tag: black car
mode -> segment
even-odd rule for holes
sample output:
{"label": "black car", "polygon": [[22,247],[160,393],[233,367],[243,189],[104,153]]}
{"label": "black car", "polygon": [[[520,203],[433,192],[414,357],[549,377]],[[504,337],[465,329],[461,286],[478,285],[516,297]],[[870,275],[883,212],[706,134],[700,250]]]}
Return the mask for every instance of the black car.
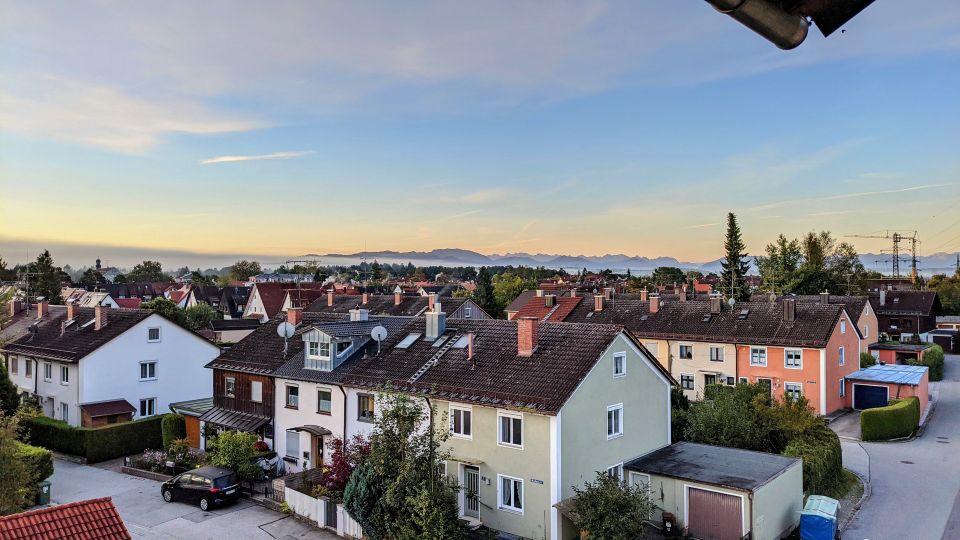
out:
{"label": "black car", "polygon": [[200,509],[205,511],[213,506],[236,500],[239,496],[239,482],[235,473],[229,470],[210,466],[207,466],[188,471],[163,483],[161,487],[161,491],[164,501],[169,502],[177,500],[199,505]]}

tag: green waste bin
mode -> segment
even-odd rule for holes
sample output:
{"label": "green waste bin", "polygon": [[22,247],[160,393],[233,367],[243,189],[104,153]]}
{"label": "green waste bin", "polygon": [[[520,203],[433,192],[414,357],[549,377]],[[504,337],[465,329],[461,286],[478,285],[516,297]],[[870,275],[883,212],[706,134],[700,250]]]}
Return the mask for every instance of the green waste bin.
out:
{"label": "green waste bin", "polygon": [[42,481],[39,486],[38,501],[37,500],[38,505],[50,505],[51,482],[47,481]]}

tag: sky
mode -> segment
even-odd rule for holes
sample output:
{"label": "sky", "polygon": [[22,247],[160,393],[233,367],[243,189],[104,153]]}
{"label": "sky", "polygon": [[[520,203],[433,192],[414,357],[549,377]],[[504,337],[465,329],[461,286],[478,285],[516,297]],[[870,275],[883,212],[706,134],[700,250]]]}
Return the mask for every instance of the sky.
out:
{"label": "sky", "polygon": [[[72,265],[152,253],[248,254],[270,257],[376,250],[470,249],[486,254],[516,252],[599,255],[611,252],[705,262],[721,256],[725,214],[737,213],[749,251],[756,254],[780,232],[792,237],[823,228],[841,235],[917,229],[925,253],[960,249],[960,5],[954,0],[927,0],[921,4],[878,0],[829,39],[813,28],[800,48],[783,52],[701,0],[536,2],[315,2],[41,2],[0,0],[0,257],[13,262],[31,259],[45,246],[71,246]],[[851,239],[861,251],[879,251],[886,241]]]}

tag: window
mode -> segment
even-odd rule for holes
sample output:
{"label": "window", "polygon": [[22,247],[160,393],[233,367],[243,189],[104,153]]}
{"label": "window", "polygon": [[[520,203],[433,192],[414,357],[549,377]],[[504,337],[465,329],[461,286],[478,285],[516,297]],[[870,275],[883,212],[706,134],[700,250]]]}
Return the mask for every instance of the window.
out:
{"label": "window", "polygon": [[613,357],[613,377],[622,377],[626,375],[626,352],[621,352],[619,353],[615,353]]}
{"label": "window", "polygon": [[347,350],[353,345],[352,341],[344,341],[342,342],[337,342],[336,352],[338,356]]}
{"label": "window", "polygon": [[864,325],[863,332],[864,338],[868,338],[869,336],[869,325]]}
{"label": "window", "polygon": [[710,361],[722,362],[724,359],[724,351],[723,347],[719,346],[710,346]]}
{"label": "window", "polygon": [[649,475],[642,473],[631,471],[629,474],[629,486],[638,486],[648,493],[650,492],[651,483]]}
{"label": "window", "polygon": [[405,349],[410,347],[422,334],[418,333],[412,333],[407,336],[394,347],[400,349]]}
{"label": "window", "polygon": [[60,382],[63,386],[69,384],[69,370],[68,366],[60,366]]}
{"label": "window", "polygon": [[503,446],[522,447],[523,441],[523,428],[522,415],[514,413],[498,412],[498,444]]}
{"label": "window", "polygon": [[32,372],[33,364],[31,360],[29,359],[25,359],[25,377],[30,378],[32,378],[33,374]]}
{"label": "window", "polygon": [[499,492],[499,509],[506,510],[523,513],[523,481],[522,479],[498,475]]}
{"label": "window", "polygon": [[44,366],[44,379],[47,383],[52,381],[52,364],[50,363],[45,363]]}
{"label": "window", "polygon": [[840,322],[840,326],[841,334],[845,334],[846,332],[846,320],[844,319],[843,318]]}
{"label": "window", "polygon": [[332,394],[330,389],[318,389],[317,394],[317,412],[320,414],[326,414],[328,415],[332,413]]}
{"label": "window", "polygon": [[620,463],[607,468],[607,474],[610,476],[622,481],[623,479],[623,467],[622,463]]}
{"label": "window", "polygon": [[618,404],[607,407],[607,438],[608,440],[619,437],[623,435],[623,404]]}
{"label": "window", "polygon": [[795,349],[786,349],[785,352],[785,367],[791,369],[802,369],[802,351]]}
{"label": "window", "polygon": [[842,345],[839,348],[839,366],[844,366],[845,362],[845,349]]}
{"label": "window", "polygon": [[360,394],[358,397],[358,420],[368,422],[372,422],[374,418],[374,396],[369,394]]}
{"label": "window", "polygon": [[787,382],[784,384],[784,388],[785,396],[791,400],[795,400],[799,399],[802,395],[802,385],[798,383],[793,383]]}
{"label": "window", "polygon": [[765,367],[767,364],[767,352],[766,348],[758,347],[754,347],[750,349],[750,365],[757,366],[761,366]]}
{"label": "window", "polygon": [[236,383],[234,377],[225,377],[225,388],[224,392],[226,397],[231,398],[236,398]]}
{"label": "window", "polygon": [[156,380],[156,361],[151,361],[149,362],[140,362],[140,380]]}
{"label": "window", "polygon": [[315,357],[319,356],[319,342],[312,341],[308,343],[308,356]]}
{"label": "window", "polygon": [[470,306],[466,306],[465,309],[465,318],[471,318],[472,316],[472,309]]}
{"label": "window", "polygon": [[472,409],[464,407],[450,405],[450,426],[451,434],[456,437],[468,438],[472,438]]}
{"label": "window", "polygon": [[705,374],[704,377],[704,386],[708,385],[717,384],[717,376],[714,374]]}
{"label": "window", "polygon": [[259,403],[262,402],[262,381],[251,381],[251,401]]}
{"label": "window", "polygon": [[299,432],[287,430],[286,433],[286,442],[285,455],[298,460],[300,452],[299,448],[300,444],[300,436]]}
{"label": "window", "polygon": [[749,384],[749,379],[746,377],[740,377],[739,380],[739,384]]}
{"label": "window", "polygon": [[148,329],[148,342],[160,342],[160,327],[153,327]]}
{"label": "window", "polygon": [[684,359],[692,359],[693,355],[692,350],[692,345],[679,345],[679,358]]}
{"label": "window", "polygon": [[286,408],[296,409],[298,408],[299,396],[299,387],[292,385],[286,385]]}
{"label": "window", "polygon": [[693,375],[685,374],[681,374],[681,385],[682,389],[687,390],[694,390],[694,379]]}
{"label": "window", "polygon": [[60,419],[65,422],[69,422],[69,407],[67,403],[61,402],[60,407]]}
{"label": "window", "polygon": [[839,396],[841,397],[845,397],[845,378],[840,378],[839,383]]}
{"label": "window", "polygon": [[156,398],[146,398],[140,400],[140,417],[154,416],[155,412]]}
{"label": "window", "polygon": [[10,374],[18,374],[18,367],[19,359],[16,357],[10,357],[9,362],[9,368],[8,370]]}

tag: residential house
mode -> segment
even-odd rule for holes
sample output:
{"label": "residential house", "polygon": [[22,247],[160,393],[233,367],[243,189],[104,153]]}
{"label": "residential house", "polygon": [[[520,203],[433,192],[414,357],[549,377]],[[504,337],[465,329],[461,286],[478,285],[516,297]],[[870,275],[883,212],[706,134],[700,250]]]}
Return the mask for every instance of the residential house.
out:
{"label": "residential house", "polygon": [[51,310],[48,304],[41,302],[37,307],[35,319],[24,334],[1,348],[11,379],[21,392],[39,398],[43,414],[78,426],[95,426],[137,417],[151,416],[167,409],[169,403],[209,395],[211,378],[204,365],[219,354],[219,348],[196,334],[149,310],[112,309],[102,306],[83,308],[71,303],[64,309]]}
{"label": "residential house", "polygon": [[211,328],[214,333],[213,340],[222,345],[237,343],[255,330],[262,324],[259,319],[223,319],[210,321]]}
{"label": "residential house", "polygon": [[218,303],[218,308],[224,319],[242,319],[244,311],[249,299],[251,288],[244,286],[226,286],[221,289],[221,297]]}
{"label": "residential house", "polygon": [[317,283],[302,283],[298,285],[284,282],[256,282],[251,288],[248,299],[243,312],[243,318],[258,318],[261,322],[265,322],[281,312],[289,289],[305,288],[320,289],[324,286]]}
{"label": "residential house", "polygon": [[[866,295],[833,295],[825,292],[817,295],[789,295],[785,297],[797,299],[795,300],[800,303],[842,304],[851,318],[855,320],[862,338],[858,351],[867,352],[870,345],[878,340],[878,318],[870,302],[870,297]],[[771,299],[769,295],[757,293],[751,296],[751,301],[762,301]],[[775,300],[779,300],[783,297],[775,297]]]}
{"label": "residential house", "polygon": [[253,283],[285,283],[289,284],[306,283],[314,283],[314,274],[276,273],[262,273],[249,278],[249,281]]}
{"label": "residential house", "polygon": [[357,307],[365,309],[372,315],[383,316],[423,316],[426,312],[434,310],[438,304],[450,319],[470,319],[479,320],[492,318],[482,308],[471,299],[460,297],[438,297],[434,295],[421,296],[396,293],[389,295],[376,295],[365,293],[358,295],[337,295],[328,290],[325,295],[304,308],[306,312],[346,313]]}
{"label": "residential house", "polygon": [[172,403],[169,406],[171,411],[184,417],[186,437],[191,447],[196,448],[205,448],[205,438],[199,418],[213,407],[213,401],[212,397],[202,398]]}
{"label": "residential house", "polygon": [[895,339],[901,339],[915,335],[923,335],[937,327],[937,316],[943,315],[943,309],[936,291],[898,290],[882,290],[870,296],[870,303],[878,318],[879,331],[887,334]]}

